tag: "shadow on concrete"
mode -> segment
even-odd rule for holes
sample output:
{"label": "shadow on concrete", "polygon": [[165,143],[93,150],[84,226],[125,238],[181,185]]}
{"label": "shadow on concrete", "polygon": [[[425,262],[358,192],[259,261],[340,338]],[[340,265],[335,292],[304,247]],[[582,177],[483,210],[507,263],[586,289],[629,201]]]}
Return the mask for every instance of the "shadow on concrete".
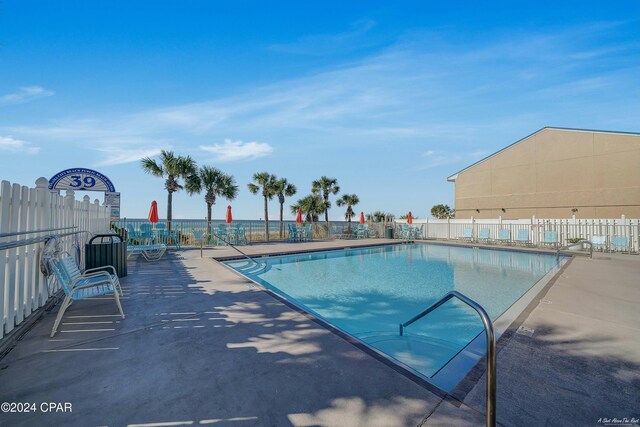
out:
{"label": "shadow on concrete", "polygon": [[107,297],[71,305],[60,331],[52,341],[47,337],[57,310],[46,315],[0,363],[0,402],[71,402],[73,413],[42,413],[1,414],[5,425],[148,425],[195,425],[206,424],[240,426],[340,425],[385,426],[418,425],[439,402],[439,398],[263,292],[244,286],[242,280],[231,284],[216,277],[231,273],[207,260],[195,262],[172,256],[158,263],[136,263],[130,267],[130,276],[123,280],[125,321],[114,320],[115,304]]}

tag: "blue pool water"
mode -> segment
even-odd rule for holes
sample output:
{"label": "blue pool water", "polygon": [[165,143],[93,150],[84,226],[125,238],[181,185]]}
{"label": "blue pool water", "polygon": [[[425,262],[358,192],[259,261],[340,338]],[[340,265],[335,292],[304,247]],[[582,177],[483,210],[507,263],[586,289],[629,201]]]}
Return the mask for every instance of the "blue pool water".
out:
{"label": "blue pool water", "polygon": [[491,318],[495,320],[547,273],[558,265],[556,256],[543,254],[424,244],[408,244],[268,257],[260,260],[266,263],[266,268],[258,269],[246,260],[228,261],[228,265],[257,282],[430,379],[479,334],[483,331],[481,321],[473,310],[455,299],[448,302],[406,329],[405,336],[400,337],[398,331],[399,324],[408,320],[454,289],[463,293],[483,306]]}

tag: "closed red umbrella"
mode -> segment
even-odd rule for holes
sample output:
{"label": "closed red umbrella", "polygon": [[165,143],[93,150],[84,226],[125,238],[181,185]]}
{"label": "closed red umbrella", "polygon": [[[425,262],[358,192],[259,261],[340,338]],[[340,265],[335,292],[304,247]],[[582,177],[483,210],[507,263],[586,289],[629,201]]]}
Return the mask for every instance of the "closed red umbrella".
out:
{"label": "closed red umbrella", "polygon": [[301,209],[298,209],[296,220],[296,223],[301,224],[303,222],[302,219],[302,213],[303,213]]}
{"label": "closed red umbrella", "polygon": [[151,223],[156,224],[159,220],[157,203],[156,201],[152,201],[151,206],[148,217],[148,219]]}
{"label": "closed red umbrella", "polygon": [[411,225],[413,221],[412,215],[411,211],[408,213],[407,222],[410,226]]}
{"label": "closed red umbrella", "polygon": [[233,219],[232,216],[232,209],[231,205],[228,205],[227,210],[225,222],[229,224],[231,223]]}
{"label": "closed red umbrella", "polygon": [[365,217],[363,212],[361,212],[359,223],[361,224],[365,224]]}

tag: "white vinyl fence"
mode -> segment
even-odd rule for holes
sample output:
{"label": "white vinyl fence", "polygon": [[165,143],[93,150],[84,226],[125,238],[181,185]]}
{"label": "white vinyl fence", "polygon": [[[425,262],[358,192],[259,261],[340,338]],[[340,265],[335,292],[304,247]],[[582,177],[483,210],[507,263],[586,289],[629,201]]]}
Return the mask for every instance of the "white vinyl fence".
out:
{"label": "white vinyl fence", "polygon": [[[534,217],[525,219],[512,220],[494,219],[413,219],[413,226],[422,228],[422,239],[435,239],[454,240],[463,238],[464,230],[471,228],[473,240],[477,240],[481,229],[489,229],[491,241],[497,239],[499,230],[504,229],[509,230],[509,234],[513,240],[517,234],[518,230],[528,230],[531,245],[541,246],[545,231],[557,231],[561,246],[569,244],[568,240],[580,238],[588,240],[592,240],[594,236],[602,236],[606,239],[605,249],[612,249],[611,242],[614,237],[622,237],[627,243],[627,247],[621,251],[638,253],[640,249],[639,237],[640,233],[640,219],[628,219],[623,216],[616,219],[539,219]],[[397,224],[404,224],[407,220],[396,220]]]}
{"label": "white vinyl fence", "polygon": [[70,252],[74,244],[82,248],[89,236],[86,232],[101,233],[109,230],[110,222],[110,210],[108,206],[100,206],[99,202],[90,203],[88,195],[81,201],[75,200],[73,191],[68,190],[66,196],[51,192],[46,178],[39,178],[34,189],[4,181],[0,182],[0,339],[18,325],[35,310],[45,304],[49,297],[60,288],[55,281],[49,282],[40,270],[39,257],[46,236],[55,235],[60,237],[63,249]]}

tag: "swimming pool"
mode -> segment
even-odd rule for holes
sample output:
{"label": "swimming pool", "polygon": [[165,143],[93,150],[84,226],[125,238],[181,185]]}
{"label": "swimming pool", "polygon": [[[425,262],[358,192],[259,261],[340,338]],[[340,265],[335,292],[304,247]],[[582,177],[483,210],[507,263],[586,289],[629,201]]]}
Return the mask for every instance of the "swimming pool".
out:
{"label": "swimming pool", "polygon": [[494,322],[541,279],[558,267],[559,262],[554,255],[535,253],[428,244],[402,244],[267,257],[259,259],[267,266],[260,268],[246,260],[227,261],[226,264],[251,279],[410,369],[444,389],[451,389],[466,372],[458,372],[459,378],[451,378],[451,372],[444,378],[438,374],[483,331],[481,321],[471,308],[454,299],[445,304],[406,329],[404,337],[399,335],[398,326],[434,303],[451,290],[457,290],[482,305]]}

